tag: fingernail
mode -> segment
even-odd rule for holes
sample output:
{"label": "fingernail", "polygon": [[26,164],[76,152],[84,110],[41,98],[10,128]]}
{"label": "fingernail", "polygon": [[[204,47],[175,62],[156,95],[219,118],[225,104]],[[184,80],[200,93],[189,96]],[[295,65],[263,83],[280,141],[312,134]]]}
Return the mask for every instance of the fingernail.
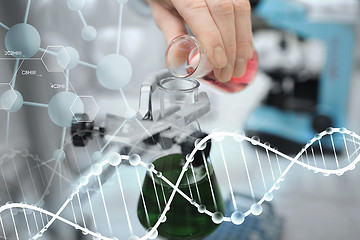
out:
{"label": "fingernail", "polygon": [[221,77],[220,81],[225,82],[229,81],[231,79],[233,72],[233,65],[229,63],[229,64],[226,65],[221,71]]}
{"label": "fingernail", "polygon": [[232,76],[238,78],[243,76],[245,74],[246,70],[246,69],[247,64],[244,58],[241,58],[237,60],[235,66],[234,72],[234,76]]}
{"label": "fingernail", "polygon": [[222,68],[226,65],[227,61],[227,58],[224,49],[220,46],[218,46],[214,48],[213,52],[214,60],[217,65],[219,65],[215,67]]}

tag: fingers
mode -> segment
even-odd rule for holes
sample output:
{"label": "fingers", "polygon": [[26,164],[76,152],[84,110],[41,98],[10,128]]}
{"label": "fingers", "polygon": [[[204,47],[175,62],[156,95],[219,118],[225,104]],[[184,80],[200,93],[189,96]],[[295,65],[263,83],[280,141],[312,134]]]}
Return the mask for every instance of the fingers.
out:
{"label": "fingers", "polygon": [[224,68],[214,70],[215,75],[218,80],[225,82],[230,80],[233,74],[236,54],[236,40],[235,23],[234,8],[232,0],[206,0],[206,2],[212,17],[221,35],[222,40],[224,45],[227,59],[227,63]]}
{"label": "fingers", "polygon": [[202,46],[211,64],[213,65],[215,77],[219,80],[224,82],[228,81],[233,77],[239,78],[245,74],[247,62],[252,56],[253,52],[252,39],[251,16],[251,8],[249,0],[165,0],[161,1],[157,0],[147,0],[152,8],[155,21],[163,32],[168,43],[177,36],[186,34],[185,22],[187,24]]}
{"label": "fingers", "polygon": [[194,34],[198,39],[205,50],[207,56],[211,64],[216,68],[222,68],[226,66],[227,62],[227,58],[224,45],[222,39],[221,34],[210,13],[207,5],[204,0],[171,0],[172,3],[182,17],[188,25]]}
{"label": "fingers", "polygon": [[156,23],[159,27],[163,33],[165,37],[165,39],[168,44],[176,37],[187,33],[185,26],[185,24],[180,16],[175,12],[170,10],[157,1],[155,0],[150,0],[148,1],[152,10],[154,19]]}
{"label": "fingers", "polygon": [[252,40],[251,17],[251,8],[249,0],[232,0],[234,5],[235,13],[236,40],[236,57],[234,71],[233,76],[237,78],[241,77],[245,74],[246,70],[247,60],[252,58],[253,51]]}

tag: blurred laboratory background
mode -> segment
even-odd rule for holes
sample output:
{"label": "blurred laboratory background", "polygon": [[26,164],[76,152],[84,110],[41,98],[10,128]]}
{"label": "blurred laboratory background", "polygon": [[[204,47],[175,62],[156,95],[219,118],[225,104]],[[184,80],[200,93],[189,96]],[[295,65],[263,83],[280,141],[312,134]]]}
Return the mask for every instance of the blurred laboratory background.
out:
{"label": "blurred laboratory background", "polygon": [[[18,111],[10,113],[4,109],[0,109],[0,207],[10,203],[25,203],[56,213],[82,179],[99,160],[92,154],[105,144],[100,132],[87,138],[81,135],[79,140],[87,142],[85,147],[74,146],[74,134],[71,127],[60,128],[50,118],[46,107],[36,106],[30,103],[48,104],[54,95],[64,90],[64,84],[68,77],[70,91],[80,96],[92,97],[91,105],[87,106],[93,114],[95,127],[100,126],[110,114],[122,116],[127,108],[138,109],[141,85],[147,76],[164,68],[165,53],[167,45],[146,3],[141,0],[86,0],[80,12],[69,9],[68,1],[42,0],[32,1],[27,22],[36,28],[41,37],[41,51],[16,65],[14,56],[6,56],[5,36],[8,28],[24,21],[28,0],[2,0],[0,6],[0,47],[0,95],[16,77],[14,89],[21,93],[26,104]],[[288,156],[293,157],[317,134],[331,127],[348,129],[360,134],[360,23],[359,19],[360,3],[356,0],[251,0],[254,42],[259,61],[259,69],[251,85],[237,93],[224,92],[205,82],[200,82],[199,92],[207,92],[212,109],[201,121],[202,130],[208,133],[219,131],[242,132],[250,138],[256,136]],[[281,183],[281,188],[273,193],[273,200],[264,203],[262,215],[250,214],[242,225],[223,222],[216,231],[204,239],[294,240],[307,239],[359,239],[360,203],[360,172],[358,167],[343,174],[326,176],[294,164]],[[102,178],[103,188],[91,182],[88,189],[75,194],[60,216],[104,236],[127,240],[132,235],[143,236],[147,231],[137,222],[137,209],[140,191],[138,181],[142,182],[147,173],[145,167],[135,171],[128,164],[121,168],[122,188],[120,192],[115,172],[108,172],[109,178]],[[246,176],[237,176],[236,167],[241,155],[235,143],[228,141],[223,144],[234,188],[229,190],[228,170],[223,164],[220,150],[213,148],[212,161],[226,207],[226,213],[231,213],[233,191],[239,204],[249,210],[253,196],[245,186],[249,185]],[[0,212],[0,239],[28,239],[37,234],[53,216],[19,208]],[[119,28],[119,7],[123,3],[119,53],[129,60],[132,67],[131,81],[123,88],[123,93],[105,88],[98,82],[95,68],[102,58],[116,51]],[[43,239],[101,239],[56,219],[39,237]],[[77,49],[82,62],[70,71],[50,71],[56,64],[45,50],[56,52],[67,46]],[[247,158],[249,173],[259,171],[258,158],[269,160],[268,150],[254,151],[255,147],[248,143],[244,150],[255,153]],[[330,141],[325,141],[321,152],[337,159],[337,154],[346,157],[347,148],[334,149]],[[264,187],[261,175],[253,173],[255,198],[260,200],[265,192],[257,189]],[[90,41],[84,40],[82,33],[85,24],[96,28],[96,37]],[[129,230],[122,199],[126,198],[133,230]],[[54,151],[63,148],[66,155],[62,161],[54,161]],[[283,158],[279,161],[279,178],[290,161]],[[104,208],[116,214],[110,218],[103,212]],[[156,98],[153,107],[159,108]],[[353,138],[354,145],[360,142]],[[116,216],[118,210],[123,216]]]}

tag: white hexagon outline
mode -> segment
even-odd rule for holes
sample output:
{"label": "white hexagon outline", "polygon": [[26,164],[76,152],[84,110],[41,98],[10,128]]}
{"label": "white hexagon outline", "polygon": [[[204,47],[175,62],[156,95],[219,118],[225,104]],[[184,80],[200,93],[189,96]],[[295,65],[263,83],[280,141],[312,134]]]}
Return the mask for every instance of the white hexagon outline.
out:
{"label": "white hexagon outline", "polygon": [[[12,90],[15,95],[15,96],[14,100],[9,108],[3,108],[1,104],[0,105],[0,110],[4,110],[6,111],[10,110],[13,105],[15,102],[18,96],[17,95],[15,91],[10,83],[0,83],[0,85],[5,84],[3,85],[8,85],[10,86],[10,90]],[[1,95],[0,97],[1,99]]]}
{"label": "white hexagon outline", "polygon": [[[43,59],[46,53],[50,55],[54,55],[51,53],[49,52],[51,51],[47,49],[52,48],[62,48],[64,49],[66,54],[69,58],[69,60],[67,64],[66,63],[66,67],[69,62],[70,62],[71,58],[67,51],[66,50],[64,46],[49,45],[44,52],[41,57],[42,58],[40,58],[43,64],[47,70],[49,72],[53,72],[57,73],[57,71],[50,71],[46,65]],[[65,68],[60,72],[64,72],[66,68]],[[62,68],[61,65],[60,67]]]}
{"label": "white hexagon outline", "polygon": [[[77,96],[74,100],[70,107],[70,110],[72,114],[76,121],[76,122],[80,123],[78,122],[92,122],[95,118],[97,115],[99,111],[99,107],[94,98],[92,97],[94,96]],[[95,103],[96,111],[93,118],[86,121],[81,121],[81,120],[79,121],[75,116],[74,111],[73,113],[72,108],[78,98],[92,98],[93,102]]]}

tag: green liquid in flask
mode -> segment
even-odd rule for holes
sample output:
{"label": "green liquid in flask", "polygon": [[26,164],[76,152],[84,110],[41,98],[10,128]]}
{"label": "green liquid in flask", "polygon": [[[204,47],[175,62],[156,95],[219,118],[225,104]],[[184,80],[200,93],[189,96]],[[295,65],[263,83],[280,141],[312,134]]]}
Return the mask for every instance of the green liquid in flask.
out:
{"label": "green liquid in flask", "polygon": [[[179,193],[176,193],[170,206],[170,210],[166,213],[166,221],[159,226],[157,230],[160,236],[170,239],[201,239],[214,231],[219,225],[213,223],[211,217],[204,213],[199,213],[198,209],[181,196]],[[205,165],[194,167],[194,173],[189,164],[189,168],[183,176],[179,189],[190,197],[192,196],[197,203],[206,206],[206,209],[212,212],[218,211],[224,214],[225,207],[212,165],[207,162],[208,176]],[[147,211],[147,216],[141,196],[138,203],[138,208],[137,212],[140,223],[147,229],[153,227],[158,220],[166,205],[165,199],[168,200],[173,190],[171,187],[155,175],[151,176],[151,173],[147,173],[142,188],[145,203]],[[155,169],[159,171],[169,180],[175,185],[183,166],[184,162],[183,157],[179,154],[174,154],[160,158],[153,162]],[[159,199],[156,197],[155,190]]]}

